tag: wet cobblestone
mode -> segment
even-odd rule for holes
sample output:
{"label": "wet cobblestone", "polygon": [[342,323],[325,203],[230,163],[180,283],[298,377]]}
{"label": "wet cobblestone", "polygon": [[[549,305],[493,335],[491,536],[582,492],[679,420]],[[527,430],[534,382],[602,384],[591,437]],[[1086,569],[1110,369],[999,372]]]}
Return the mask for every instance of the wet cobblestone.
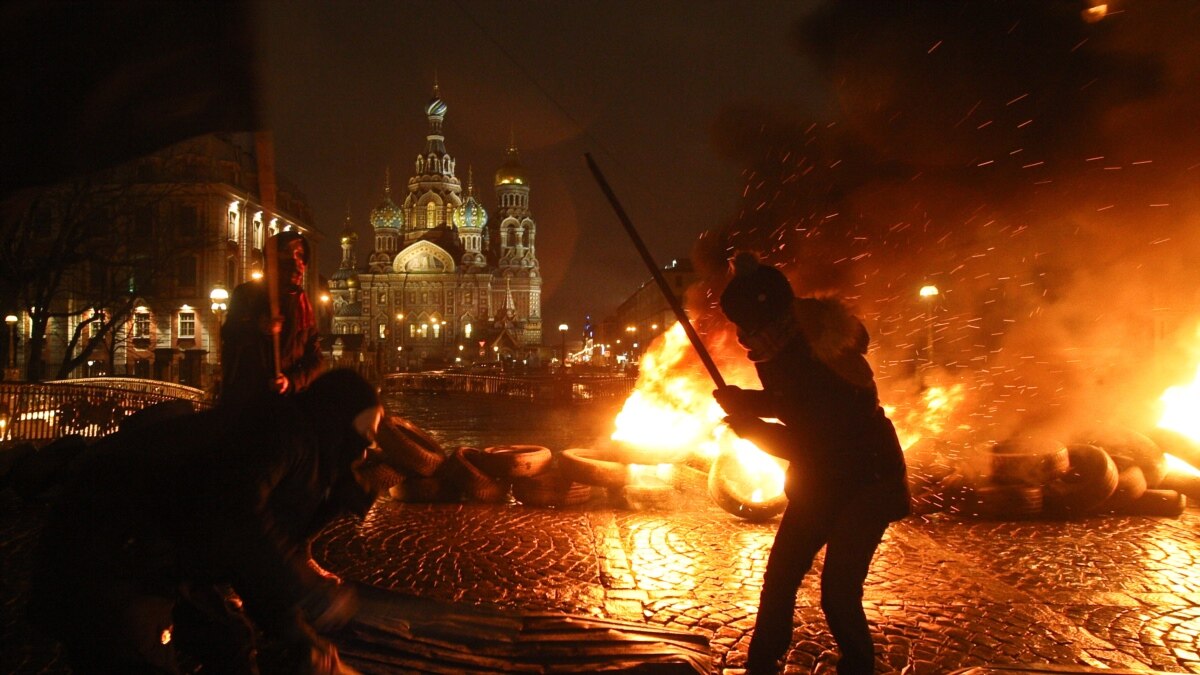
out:
{"label": "wet cobblestone", "polygon": [[[942,515],[904,520],[889,529],[866,583],[865,601],[877,648],[877,673],[922,675],[987,664],[1045,663],[1200,673],[1200,540],[1200,510],[1190,508],[1181,518],[1099,517],[1069,523],[972,521]],[[582,507],[561,509],[453,504],[429,505],[381,499],[362,522],[338,521],[314,543],[314,555],[329,569],[354,580],[425,597],[526,610],[550,610],[638,621],[697,632],[710,638],[715,674],[741,673],[775,523],[745,523],[702,501],[684,501],[686,508],[670,512],[626,510],[601,497]],[[43,510],[6,497],[0,517],[0,553],[5,572],[0,587],[3,673],[65,673],[55,647],[30,631],[21,616],[30,547]],[[817,578],[814,573],[801,588],[786,673],[831,673],[837,655],[819,608]]]}

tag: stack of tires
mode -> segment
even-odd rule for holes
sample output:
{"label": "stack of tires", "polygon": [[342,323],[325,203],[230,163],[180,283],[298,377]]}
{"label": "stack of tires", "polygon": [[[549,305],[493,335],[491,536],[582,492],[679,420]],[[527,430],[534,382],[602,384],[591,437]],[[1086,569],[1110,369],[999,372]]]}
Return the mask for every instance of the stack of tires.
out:
{"label": "stack of tires", "polygon": [[591,496],[590,487],[569,481],[561,475],[548,448],[534,445],[503,445],[484,448],[458,447],[448,451],[426,432],[402,417],[390,416],[381,423],[377,437],[381,452],[376,466],[371,472],[378,486],[387,488],[392,498],[407,502],[439,502],[508,503],[512,501],[529,506],[568,506],[586,502]]}
{"label": "stack of tires", "polygon": [[993,444],[972,462],[952,459],[944,444],[927,439],[916,444],[906,453],[914,511],[920,515],[942,511],[973,517],[1004,520],[1037,518],[1070,519],[1101,513],[1178,517],[1183,511],[1187,500],[1176,483],[1167,482],[1166,459],[1162,448],[1147,436],[1127,429],[1105,428],[1077,435],[1069,445],[1038,437],[1020,437]]}

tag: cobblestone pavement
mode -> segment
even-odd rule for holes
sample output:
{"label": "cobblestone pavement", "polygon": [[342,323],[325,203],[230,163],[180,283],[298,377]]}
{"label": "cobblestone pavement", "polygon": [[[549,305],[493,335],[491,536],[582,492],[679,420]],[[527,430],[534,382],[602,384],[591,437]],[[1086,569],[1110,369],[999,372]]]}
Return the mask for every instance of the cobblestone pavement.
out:
{"label": "cobblestone pavement", "polygon": [[[986,664],[1045,663],[1200,673],[1200,539],[1200,509],[1189,509],[1180,519],[1106,516],[1066,523],[978,521],[938,514],[899,522],[890,528],[868,577],[865,600],[877,647],[877,672],[917,675]],[[518,506],[407,504],[383,498],[362,522],[340,521],[324,532],[314,546],[314,556],[330,569],[354,580],[425,597],[530,610],[552,610],[638,621],[699,632],[710,638],[715,673],[740,673],[775,522],[751,523],[732,517],[705,500],[685,499],[672,511],[634,511],[615,507],[602,494],[587,505],[559,510]],[[65,673],[54,647],[32,635],[19,616],[29,544],[37,527],[39,509],[10,498],[0,500],[0,528],[2,672]],[[816,576],[811,574],[801,591],[787,673],[832,673],[833,645],[819,608]]]}

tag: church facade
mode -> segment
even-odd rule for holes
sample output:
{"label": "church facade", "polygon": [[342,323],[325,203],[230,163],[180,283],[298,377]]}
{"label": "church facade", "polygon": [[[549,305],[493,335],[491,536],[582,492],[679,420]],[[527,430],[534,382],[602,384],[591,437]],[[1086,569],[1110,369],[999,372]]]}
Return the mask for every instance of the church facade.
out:
{"label": "church facade", "polygon": [[494,174],[496,207],[491,217],[476,194],[472,172],[468,171],[465,193],[456,171],[458,161],[447,152],[443,130],[447,107],[435,87],[433,99],[424,108],[430,126],[423,152],[415,156],[414,171],[403,193],[393,197],[390,174],[386,177],[383,201],[371,212],[370,221],[374,239],[364,267],[358,265],[358,240],[348,216],[341,238],[342,261],[328,283],[332,303],[331,352],[337,357],[340,342],[352,343],[383,372],[480,363],[532,363],[542,342],[541,277],[536,252],[537,226],[530,209],[530,187],[514,143],[510,141],[505,162]]}

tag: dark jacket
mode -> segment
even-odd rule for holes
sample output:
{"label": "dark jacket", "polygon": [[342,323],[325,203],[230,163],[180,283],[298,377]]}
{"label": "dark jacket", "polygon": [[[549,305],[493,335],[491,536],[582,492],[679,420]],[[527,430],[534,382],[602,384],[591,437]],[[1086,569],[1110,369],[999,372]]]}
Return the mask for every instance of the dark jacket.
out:
{"label": "dark jacket", "polygon": [[47,523],[37,555],[32,610],[46,622],[70,631],[73,616],[84,616],[90,607],[103,606],[102,592],[116,584],[133,585],[139,593],[171,597],[181,583],[229,583],[243,599],[246,613],[268,634],[295,632],[300,621],[297,609],[307,594],[322,582],[318,574],[308,567],[307,541],[335,516],[352,513],[363,515],[375,496],[356,480],[353,468],[366,443],[345,425],[314,425],[318,411],[306,409],[303,398],[269,396],[252,408],[223,408],[173,419],[147,428],[108,437],[92,449],[68,482]]}
{"label": "dark jacket", "polygon": [[904,457],[893,426],[880,406],[873,375],[865,357],[869,340],[865,327],[834,299],[819,300],[807,298],[795,300],[796,331],[774,357],[755,364],[764,391],[757,398],[757,417],[778,419],[783,426],[774,426],[761,440],[777,454],[790,460],[787,488],[790,499],[819,497],[835,504],[848,498],[877,500],[881,515],[892,521],[908,514],[908,496]]}
{"label": "dark jacket", "polygon": [[[221,353],[222,379],[219,399],[221,403],[245,402],[269,391],[275,376],[270,304],[267,284],[262,281],[250,281],[237,286],[231,295],[229,312],[221,332]],[[303,289],[290,285],[279,293],[279,308],[282,324],[279,342],[281,371],[289,380],[289,391],[294,393],[303,389],[323,370],[324,364],[318,333],[311,306]]]}

